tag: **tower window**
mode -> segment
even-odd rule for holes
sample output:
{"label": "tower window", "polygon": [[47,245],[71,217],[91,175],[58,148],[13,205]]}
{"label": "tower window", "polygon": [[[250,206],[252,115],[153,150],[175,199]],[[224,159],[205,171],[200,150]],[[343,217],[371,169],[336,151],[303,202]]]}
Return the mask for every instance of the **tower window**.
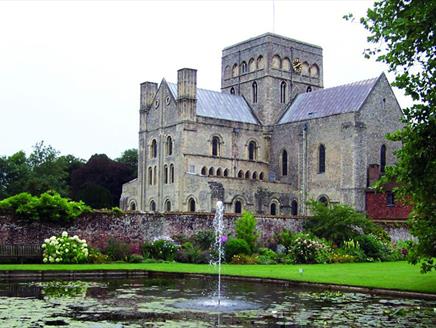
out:
{"label": "tower window", "polygon": [[236,63],[233,65],[232,72],[232,77],[234,77],[238,76],[238,66]]}
{"label": "tower window", "polygon": [[153,176],[152,167],[149,167],[148,170],[148,183],[149,185],[153,185]]}
{"label": "tower window", "polygon": [[237,200],[235,203],[235,213],[239,214],[242,213],[242,205],[241,201]]}
{"label": "tower window", "polygon": [[230,90],[230,94],[235,95],[235,90],[233,86]]}
{"label": "tower window", "polygon": [[168,184],[168,167],[166,164],[164,167],[164,183],[167,184]]}
{"label": "tower window", "polygon": [[298,204],[296,200],[293,200],[291,203],[291,215],[295,216],[298,215]]}
{"label": "tower window", "polygon": [[277,215],[277,206],[275,202],[273,202],[272,204],[271,202],[270,209],[270,215],[274,215],[273,216]]}
{"label": "tower window", "polygon": [[319,173],[324,173],[325,171],[325,166],[326,168],[325,161],[325,155],[326,157],[325,150],[325,146],[321,144],[319,147]]}
{"label": "tower window", "polygon": [[150,203],[150,210],[153,212],[157,211],[156,210],[156,203],[152,200]]}
{"label": "tower window", "polygon": [[150,152],[151,158],[156,158],[157,156],[157,142],[154,138],[150,146]]}
{"label": "tower window", "polygon": [[258,70],[263,69],[264,69],[265,65],[265,62],[263,56],[259,56],[257,59],[256,64]]}
{"label": "tower window", "polygon": [[173,149],[173,142],[171,136],[168,136],[167,139],[167,144],[166,142],[167,150],[167,156],[172,155]]}
{"label": "tower window", "polygon": [[282,155],[282,174],[283,176],[287,176],[288,166],[288,158],[287,151],[285,150],[283,150]]}
{"label": "tower window", "polygon": [[171,164],[170,167],[170,179],[169,179],[171,184],[174,183],[175,177],[174,168],[174,164]]}
{"label": "tower window", "polygon": [[244,60],[241,64],[240,69],[241,67],[241,74],[247,73],[247,64]]}
{"label": "tower window", "polygon": [[207,173],[207,168],[206,167],[202,167],[201,171],[201,175],[205,176]]}
{"label": "tower window", "polygon": [[257,83],[255,82],[253,82],[252,87],[252,99],[253,103],[257,103]]}
{"label": "tower window", "polygon": [[165,203],[165,210],[166,212],[170,212],[171,210],[171,203],[168,199]]}
{"label": "tower window", "polygon": [[219,137],[215,136],[212,139],[212,155],[215,156],[219,156],[220,154],[220,141]]}
{"label": "tower window", "polygon": [[190,212],[195,212],[196,210],[196,204],[194,199],[192,198],[190,198],[188,202],[188,207]]}
{"label": "tower window", "polygon": [[286,82],[284,81],[282,81],[280,87],[280,101],[281,103],[285,103],[286,101]]}
{"label": "tower window", "polygon": [[382,145],[380,151],[380,172],[383,173],[385,172],[386,160],[386,146],[384,145]]}
{"label": "tower window", "polygon": [[156,185],[157,183],[157,166],[154,166],[153,171],[153,184]]}
{"label": "tower window", "polygon": [[249,160],[256,160],[256,150],[257,152],[256,142],[254,141],[250,141],[248,145],[248,156]]}

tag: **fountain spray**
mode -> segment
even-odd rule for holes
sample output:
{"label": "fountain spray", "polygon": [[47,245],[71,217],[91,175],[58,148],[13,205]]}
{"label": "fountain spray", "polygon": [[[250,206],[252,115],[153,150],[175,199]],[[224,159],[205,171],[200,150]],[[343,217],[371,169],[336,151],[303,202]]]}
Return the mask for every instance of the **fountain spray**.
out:
{"label": "fountain spray", "polygon": [[216,210],[213,225],[215,232],[215,245],[218,252],[218,282],[217,293],[218,298],[217,302],[219,307],[221,303],[221,262],[224,255],[223,244],[223,229],[224,231],[223,220],[224,206],[222,201],[218,201],[216,205]]}

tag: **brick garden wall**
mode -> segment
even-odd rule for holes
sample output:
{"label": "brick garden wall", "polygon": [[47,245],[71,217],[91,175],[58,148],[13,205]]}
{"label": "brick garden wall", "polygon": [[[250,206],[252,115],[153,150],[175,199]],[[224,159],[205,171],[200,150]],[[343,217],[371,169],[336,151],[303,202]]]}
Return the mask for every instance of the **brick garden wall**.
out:
{"label": "brick garden wall", "polygon": [[[104,213],[94,213],[81,217],[71,224],[41,223],[37,222],[31,223],[6,216],[0,216],[0,244],[16,245],[23,244],[40,244],[47,238],[53,235],[58,235],[65,231],[72,235],[76,235],[87,240],[89,244],[95,247],[104,247],[110,237],[126,241],[133,245],[138,245],[146,241],[165,236],[172,237],[179,235],[190,236],[201,230],[212,229],[213,216],[206,214],[152,214],[130,213],[118,217]],[[275,233],[285,229],[296,231],[301,231],[303,218],[257,217],[257,228],[261,234],[260,238],[262,242],[267,242]],[[393,240],[404,239],[410,239],[410,235],[404,223],[386,223],[382,225],[391,236]],[[236,216],[224,216],[225,231],[229,234],[233,233]]]}

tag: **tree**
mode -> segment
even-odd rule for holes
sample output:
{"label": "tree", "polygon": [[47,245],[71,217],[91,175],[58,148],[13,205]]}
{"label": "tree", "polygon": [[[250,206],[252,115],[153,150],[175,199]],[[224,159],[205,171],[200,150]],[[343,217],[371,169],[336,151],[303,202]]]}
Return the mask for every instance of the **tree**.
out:
{"label": "tree", "polygon": [[[131,171],[127,165],[112,160],[104,154],[94,154],[85,165],[73,171],[72,178],[72,193],[73,199],[81,200],[95,208],[106,208],[110,206],[118,206],[122,188],[122,184],[130,180],[131,176]],[[93,194],[100,191],[100,196]],[[112,196],[108,201],[108,195]]]}
{"label": "tree", "polygon": [[121,163],[127,165],[131,171],[131,179],[133,179],[137,177],[138,167],[138,150],[134,148],[132,148],[124,151],[119,158],[115,159],[118,163]]}
{"label": "tree", "polygon": [[25,191],[28,179],[31,173],[31,171],[27,161],[26,154],[22,151],[20,151],[8,157],[4,156],[0,157],[0,199],[3,199],[19,193]]}
{"label": "tree", "polygon": [[[415,101],[414,105],[404,110],[404,128],[387,136],[388,140],[402,141],[402,148],[396,152],[397,162],[394,166],[386,168],[386,173],[379,185],[394,180],[398,183],[397,194],[404,201],[413,205],[413,210],[410,217],[411,232],[420,240],[413,254],[412,263],[421,262],[421,268],[424,273],[436,268],[436,264],[433,260],[436,255],[436,104],[436,80],[435,76],[436,68],[436,2],[423,0],[386,0],[376,2],[373,8],[368,9],[366,17],[362,17],[360,21],[369,33],[368,42],[374,46],[365,50],[364,54],[388,65],[388,70],[396,75],[393,85],[401,89]],[[345,19],[350,19],[353,15],[346,15]]]}

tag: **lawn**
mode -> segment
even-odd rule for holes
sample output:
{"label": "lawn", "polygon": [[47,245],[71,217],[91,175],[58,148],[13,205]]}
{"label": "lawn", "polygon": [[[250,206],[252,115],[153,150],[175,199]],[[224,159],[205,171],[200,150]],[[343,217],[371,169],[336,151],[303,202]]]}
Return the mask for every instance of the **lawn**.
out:
{"label": "lawn", "polygon": [[[296,281],[337,284],[344,285],[391,289],[420,292],[432,293],[436,294],[436,272],[421,274],[418,266],[411,265],[406,262],[380,262],[374,263],[323,264],[303,265],[238,265],[224,264],[221,271],[225,275],[280,279]],[[143,270],[169,272],[194,273],[207,273],[212,274],[216,273],[216,269],[208,265],[173,263],[143,263],[137,264],[119,263],[111,264],[91,264],[73,265],[51,264],[30,264],[16,265],[4,264],[0,265],[0,270],[122,270]],[[299,273],[302,268],[304,273]]]}

